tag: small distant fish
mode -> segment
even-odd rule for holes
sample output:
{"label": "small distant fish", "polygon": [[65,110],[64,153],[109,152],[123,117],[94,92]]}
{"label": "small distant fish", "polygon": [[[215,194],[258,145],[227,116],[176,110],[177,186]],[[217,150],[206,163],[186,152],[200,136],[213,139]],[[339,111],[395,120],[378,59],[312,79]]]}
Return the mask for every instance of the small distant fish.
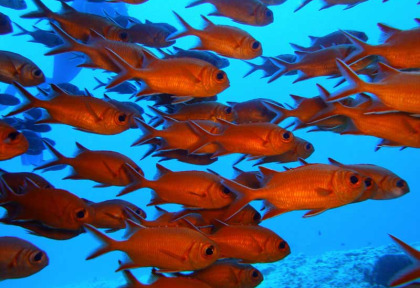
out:
{"label": "small distant fish", "polygon": [[47,254],[31,243],[16,237],[0,237],[0,280],[2,280],[27,277],[38,272],[44,268],[49,264],[49,260]]}
{"label": "small distant fish", "polygon": [[269,99],[257,98],[259,99],[254,99],[242,102],[228,102],[228,103],[236,113],[237,116],[234,122],[238,124],[247,123],[266,122],[270,122],[276,117],[276,113],[267,108],[263,101],[273,101]]}
{"label": "small distant fish", "polygon": [[185,31],[170,35],[168,39],[176,39],[190,35],[196,36],[200,39],[200,43],[192,49],[197,50],[211,50],[223,56],[233,58],[246,60],[247,59],[252,59],[262,55],[262,44],[254,38],[247,32],[236,27],[224,25],[216,25],[204,16],[201,15],[202,19],[205,21],[206,25],[202,30],[196,29],[191,26],[180,16],[174,11],[175,15],[184,27]]}
{"label": "small distant fish", "polygon": [[407,244],[394,236],[389,235],[403,250],[407,255],[411,257],[413,264],[408,267],[402,271],[393,276],[390,282],[389,287],[394,287],[413,282],[420,279],[420,251]]}
{"label": "small distant fish", "polygon": [[[107,89],[106,92],[114,92],[120,94],[127,94],[131,95],[135,94],[138,90],[138,88],[134,85],[131,83],[127,81],[125,81],[119,85],[110,89]],[[99,84],[92,89],[95,90],[101,87],[106,87],[107,85],[107,83],[105,83],[100,80],[96,77],[93,78],[98,82],[98,83]],[[108,83],[110,80],[112,79],[108,79]]]}
{"label": "small distant fish", "polygon": [[33,62],[27,58],[19,54],[7,51],[0,51],[0,82],[8,83],[10,84],[15,81],[19,83],[23,86],[35,86],[45,82],[45,77],[43,73],[39,67]]}
{"label": "small distant fish", "polygon": [[32,27],[36,30],[30,31],[24,28],[18,24],[14,23],[20,30],[23,30],[21,32],[14,34],[14,36],[25,35],[30,35],[33,39],[28,42],[40,43],[50,48],[55,47],[62,44],[63,42],[59,36],[53,31],[43,30],[35,26]]}
{"label": "small distant fish", "polygon": [[167,47],[173,45],[175,41],[167,39],[170,34],[176,31],[176,29],[170,25],[165,23],[154,23],[150,21],[146,20],[145,23],[135,23],[127,28],[131,43],[132,42],[141,44],[149,47],[158,48],[162,48]]}
{"label": "small distant fish", "polygon": [[7,160],[15,157],[24,153],[28,150],[29,146],[28,140],[26,138],[22,133],[17,131],[17,130],[5,122],[0,120],[0,160]]}
{"label": "small distant fish", "polygon": [[184,50],[180,48],[173,46],[172,48],[174,52],[170,53],[162,52],[164,51],[160,50],[164,55],[164,58],[183,57],[188,57],[200,59],[210,63],[220,69],[226,68],[230,65],[229,60],[225,58],[219,56],[214,53],[207,51],[200,51]]}
{"label": "small distant fish", "polygon": [[20,100],[14,96],[13,95],[1,93],[0,96],[0,105],[9,106],[14,106],[20,104]]}
{"label": "small distant fish", "polygon": [[1,6],[9,8],[16,10],[23,10],[27,8],[27,4],[26,4],[25,0],[0,0],[0,6]]}
{"label": "small distant fish", "polygon": [[[323,6],[318,10],[322,10],[336,5],[348,5],[343,9],[349,9],[363,2],[369,1],[367,0],[322,0]],[[314,0],[304,0],[302,4],[300,4],[300,6],[293,11],[296,12],[305,6],[309,3],[313,1]]]}
{"label": "small distant fish", "polygon": [[273,16],[273,12],[264,5],[264,4],[257,0],[195,0],[185,7],[187,8],[206,3],[211,3],[216,7],[216,11],[209,14],[209,16],[222,16],[231,18],[234,22],[256,26],[265,26],[273,22],[274,18]]}
{"label": "small distant fish", "polygon": [[0,35],[4,35],[13,32],[13,27],[12,27],[10,18],[6,15],[0,12]]}
{"label": "small distant fish", "polygon": [[[54,187],[52,184],[42,177],[34,173],[26,172],[18,172],[14,173],[12,172],[8,172],[2,169],[0,169],[0,174],[3,180],[7,183],[10,188],[18,194],[23,194],[25,189],[24,188],[26,179],[30,179],[32,181],[40,187],[45,188],[50,188]],[[4,194],[8,191],[3,191]],[[1,187],[1,190],[3,190],[3,187]]]}
{"label": "small distant fish", "polygon": [[181,162],[187,163],[195,165],[209,165],[217,161],[217,158],[212,158],[212,154],[190,154],[187,150],[177,149],[173,149],[175,150],[159,151],[158,152],[153,154],[152,157],[163,157],[157,161],[159,162],[166,161],[173,159],[175,159]]}

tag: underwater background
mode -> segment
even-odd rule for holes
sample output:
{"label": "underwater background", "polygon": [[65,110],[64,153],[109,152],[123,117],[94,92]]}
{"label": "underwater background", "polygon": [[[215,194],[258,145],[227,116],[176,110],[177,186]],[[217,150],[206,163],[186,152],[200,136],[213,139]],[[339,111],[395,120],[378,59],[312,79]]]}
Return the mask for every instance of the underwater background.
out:
{"label": "underwater background", "polygon": [[[391,244],[388,233],[394,235],[408,243],[420,242],[420,216],[418,212],[420,201],[420,152],[414,148],[382,148],[375,153],[378,138],[367,136],[341,135],[328,132],[311,132],[301,129],[293,133],[313,144],[315,152],[306,160],[310,163],[327,163],[329,157],[346,164],[368,163],[378,165],[393,171],[407,182],[411,192],[397,199],[381,201],[370,200],[329,210],[315,217],[302,218],[304,211],[289,212],[265,221],[261,225],[270,228],[287,241],[291,248],[291,255],[277,263],[256,265],[263,273],[266,280],[258,287],[275,287],[272,280],[283,280],[293,276],[293,269],[304,269],[305,264],[289,265],[287,269],[282,269],[282,262],[299,255],[318,257],[332,251],[343,251],[361,249],[366,253],[380,246]],[[289,42],[309,47],[309,35],[322,36],[340,29],[363,31],[369,36],[368,42],[374,44],[379,43],[380,31],[376,23],[383,23],[399,29],[409,29],[417,25],[413,18],[420,17],[420,7],[415,0],[391,0],[385,3],[380,0],[371,0],[347,10],[339,6],[319,11],[322,1],[314,1],[295,13],[299,1],[290,0],[281,5],[270,7],[274,14],[274,23],[263,27],[255,27],[238,24],[225,17],[210,17],[215,23],[241,27],[262,43],[263,55],[294,54]],[[124,257],[122,252],[113,252],[86,262],[85,257],[100,244],[88,232],[65,242],[29,235],[23,228],[0,224],[0,235],[20,237],[33,243],[48,254],[49,264],[45,269],[27,278],[1,281],[0,287],[116,287],[125,283],[121,273],[115,273],[118,264],[117,260]],[[338,80],[321,77],[306,80],[293,84],[296,75],[284,76],[269,84],[258,71],[245,78],[242,77],[251,68],[241,60],[229,59],[231,65],[223,70],[228,74],[231,86],[218,96],[218,101],[224,103],[231,101],[239,102],[257,98],[267,98],[292,105],[293,101],[289,94],[310,97],[318,95],[317,82],[331,91]],[[71,156],[76,150],[75,141],[92,150],[109,150],[119,152],[134,160],[144,171],[146,178],[152,178],[156,173],[157,158],[147,157],[140,161],[148,146],[129,147],[141,134],[140,129],[131,129],[117,135],[99,135],[78,131],[69,126],[54,123],[50,132],[42,134],[56,142],[55,148],[64,155]],[[81,89],[87,89],[96,97],[103,97],[104,89],[92,90],[97,84],[93,77],[106,81],[108,74],[100,70],[82,69],[73,80],[68,78],[75,66],[70,62],[54,70],[56,57],[43,55],[50,49],[40,44],[29,42],[30,36],[14,36],[10,34],[1,36],[0,49],[18,53],[34,61],[43,71],[47,78],[47,83],[71,82]],[[129,15],[143,21],[166,22],[181,30],[181,26],[171,11],[175,11],[194,27],[204,27],[200,14],[206,15],[214,9],[208,4],[186,9],[189,0],[151,0],[141,5],[125,5]],[[62,170],[42,173],[45,178],[55,186],[69,191],[80,197],[95,201],[115,199],[120,187],[94,188],[94,182],[86,180],[61,180],[69,174],[70,167]],[[215,163],[208,166],[195,166],[173,160],[162,162],[163,166],[175,171],[211,169],[230,179],[234,173],[232,165],[240,155],[221,156]],[[310,282],[318,272],[314,265],[300,283],[282,287],[344,287],[339,278],[348,273],[354,273],[350,266],[340,273],[332,271],[330,277],[336,277],[336,285]],[[151,198],[150,189],[141,189],[120,198],[134,203],[146,211],[148,217],[155,215],[155,207],[145,207]],[[19,15],[37,9],[31,1],[27,1],[28,7],[24,12],[0,7],[0,12],[7,14],[13,21],[30,30],[36,20],[21,19]],[[13,172],[33,171],[34,166],[26,164],[23,156],[0,162],[0,168]],[[124,12],[124,4],[96,3],[86,4],[76,0],[78,10],[88,12],[118,9]],[[176,40],[176,46],[185,49],[193,47],[198,38],[190,36]],[[134,274],[144,283],[149,278],[150,268],[133,269]],[[237,166],[244,171],[257,170],[250,162],[243,161]],[[343,258],[342,262],[334,262],[337,271],[353,260],[339,253]],[[59,1],[43,0],[54,12],[60,9]],[[0,82],[0,93],[14,93],[14,88]],[[108,93],[111,98],[128,102],[129,96]],[[264,166],[279,171],[283,170],[283,164],[264,164]],[[147,107],[151,102],[139,100],[138,104],[151,114]],[[43,153],[43,160],[50,160],[52,156],[46,149]],[[180,206],[164,204],[164,209],[175,210]],[[42,21],[37,27],[48,29],[48,21]],[[123,230],[112,234],[113,239],[123,235]],[[3,116],[9,111],[10,107],[1,107]],[[299,163],[287,163],[285,167],[297,167]],[[262,204],[255,200],[252,205],[259,208]],[[269,265],[271,269],[266,273],[262,270]],[[261,59],[253,59],[252,63],[260,63]],[[36,87],[27,89],[36,94]],[[290,119],[280,125],[285,128]],[[325,260],[334,261],[334,255]]]}

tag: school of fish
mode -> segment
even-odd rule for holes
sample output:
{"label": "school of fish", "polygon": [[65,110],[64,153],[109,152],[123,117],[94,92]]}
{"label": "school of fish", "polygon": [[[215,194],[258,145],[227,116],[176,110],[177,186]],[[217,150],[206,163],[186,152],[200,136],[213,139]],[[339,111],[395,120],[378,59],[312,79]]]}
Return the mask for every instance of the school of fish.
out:
{"label": "school of fish", "polygon": [[[122,251],[128,256],[115,271],[122,271],[127,280],[126,287],[257,287],[263,280],[262,273],[249,264],[281,261],[291,253],[293,245],[269,229],[259,225],[262,221],[290,211],[304,210],[304,217],[312,217],[338,207],[367,200],[388,200],[403,196],[410,191],[408,182],[390,170],[371,164],[341,163],[329,157],[328,163],[310,163],[305,160],[317,149],[307,140],[295,136],[293,131],[310,127],[308,131],[328,131],[341,134],[370,135],[380,139],[376,149],[384,147],[420,148],[420,19],[414,19],[412,29],[404,30],[377,23],[383,34],[382,43],[373,46],[362,31],[340,30],[321,37],[311,37],[312,45],[308,47],[292,44],[296,55],[264,56],[263,43],[244,30],[247,26],[269,26],[277,17],[268,6],[282,4],[286,0],[195,0],[185,4],[188,9],[208,3],[215,7],[214,12],[201,16],[203,24],[184,21],[181,10],[173,13],[180,29],[166,23],[141,22],[135,18],[117,14],[95,15],[78,11],[65,1],[61,1],[62,11],[53,11],[45,0],[32,0],[38,9],[21,15],[31,30],[13,22],[5,13],[0,13],[0,34],[8,34],[17,28],[16,37],[31,36],[31,41],[46,46],[45,56],[72,52],[82,61],[78,67],[107,71],[111,76],[107,82],[95,77],[98,86],[119,94],[132,95],[133,101],[119,101],[104,94],[102,98],[69,83],[54,83],[45,77],[42,66],[14,51],[0,51],[0,81],[14,86],[21,97],[0,93],[0,105],[11,107],[0,121],[0,161],[26,154],[38,155],[47,149],[54,159],[35,166],[33,170],[51,173],[70,165],[73,172],[64,179],[95,181],[97,187],[121,186],[118,197],[130,193],[142,194],[145,187],[152,190],[151,200],[146,206],[156,206],[158,217],[152,221],[138,205],[117,198],[96,202],[78,197],[77,193],[58,188],[36,173],[0,171],[0,205],[6,212],[0,220],[3,224],[20,226],[36,236],[66,241],[88,231],[102,243],[95,251],[85,251],[89,260],[112,251]],[[151,178],[148,167],[141,167],[128,157],[112,150],[93,150],[78,142],[67,144],[79,150],[73,157],[63,155],[55,146],[56,139],[44,138],[41,134],[51,130],[50,124],[64,124],[86,133],[113,135],[129,131],[139,137],[131,146],[148,145],[149,149],[143,157],[160,157],[160,161],[176,160],[204,167],[229,154],[241,154],[239,161],[255,161],[258,171],[243,171],[235,167],[236,177],[230,180],[222,171],[202,170],[173,171],[157,163],[158,176]],[[271,82],[285,75],[298,75],[294,82],[321,76],[341,79],[333,92],[318,84],[319,95],[310,98],[294,95],[295,107],[264,98],[224,103],[217,102],[217,95],[230,87],[229,75],[223,70],[230,62],[242,60],[252,67],[245,77],[258,70]],[[49,262],[47,253],[23,239],[9,235],[0,238],[0,280],[27,277],[46,267]],[[393,277],[390,287],[409,283],[419,279],[419,252],[395,237],[390,237],[417,260],[411,269]],[[139,267],[153,267],[151,285],[141,284],[129,270]],[[348,9],[368,0],[322,1],[322,9],[343,4]],[[198,45],[184,50],[175,46],[176,40],[185,37],[199,38]],[[301,166],[278,171],[259,165],[269,163],[287,163],[300,161]],[[18,10],[27,10],[25,1],[0,1],[0,6]],[[169,203],[182,205],[183,209],[171,213],[159,206]],[[117,240],[107,234],[126,228],[125,240]],[[227,17],[236,23],[231,26],[217,24],[217,16]],[[48,20],[51,30],[38,29],[34,20]],[[263,200],[263,207],[260,212],[250,205],[255,200]],[[283,120],[291,117],[296,119],[290,127],[280,127]],[[141,4],[149,0],[120,0],[128,5]],[[313,0],[305,0],[295,9],[296,13]],[[264,61],[261,65],[250,62],[259,57]],[[139,106],[137,100],[148,104]]]}

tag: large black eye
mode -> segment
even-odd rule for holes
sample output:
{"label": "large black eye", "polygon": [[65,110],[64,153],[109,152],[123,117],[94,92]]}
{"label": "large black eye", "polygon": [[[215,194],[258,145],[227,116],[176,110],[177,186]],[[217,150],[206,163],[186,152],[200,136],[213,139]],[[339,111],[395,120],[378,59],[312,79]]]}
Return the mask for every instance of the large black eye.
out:
{"label": "large black eye", "polygon": [[128,36],[127,32],[121,32],[119,35],[120,39],[125,41],[126,40],[128,39]]}
{"label": "large black eye", "polygon": [[76,217],[79,219],[83,219],[85,216],[86,212],[83,208],[83,210],[81,210],[76,213]]}
{"label": "large black eye", "polygon": [[223,187],[222,192],[227,195],[231,193],[231,192],[227,187]]}
{"label": "large black eye", "polygon": [[229,114],[232,112],[232,108],[231,107],[227,107],[225,110],[226,113]]}
{"label": "large black eye", "polygon": [[253,217],[253,220],[256,221],[260,221],[261,219],[261,214],[258,212],[256,212]]}
{"label": "large black eye", "polygon": [[359,182],[359,178],[357,176],[353,175],[350,177],[350,182],[353,184],[357,184]]}
{"label": "large black eye", "polygon": [[118,121],[123,122],[125,122],[127,117],[127,115],[126,114],[122,114],[118,116]]}
{"label": "large black eye", "polygon": [[256,49],[255,50],[259,48],[260,46],[260,42],[256,41],[254,43],[253,41],[252,48],[252,49]]}
{"label": "large black eye", "polygon": [[372,184],[372,179],[370,178],[366,178],[364,182],[365,182],[366,187],[370,187]]}
{"label": "large black eye", "polygon": [[216,75],[217,80],[223,80],[225,77],[225,72],[221,71],[219,71]]}
{"label": "large black eye", "polygon": [[270,18],[274,15],[273,14],[271,10],[266,10],[265,14],[266,16],[266,17]]}
{"label": "large black eye", "polygon": [[135,213],[139,215],[143,214],[141,213],[143,212],[139,209],[135,210]]}
{"label": "large black eye", "polygon": [[9,133],[7,138],[8,138],[13,141],[16,140],[16,139],[21,133],[17,131],[15,131],[10,133]]}
{"label": "large black eye", "polygon": [[43,252],[38,252],[33,258],[34,261],[37,262],[41,261],[43,257]]}
{"label": "large black eye", "polygon": [[284,249],[286,247],[287,243],[285,241],[281,241],[283,242],[280,242],[279,247],[279,249]]}
{"label": "large black eye", "polygon": [[260,276],[260,272],[258,270],[254,269],[252,273],[252,277],[255,278],[259,278]]}
{"label": "large black eye", "polygon": [[42,76],[42,71],[38,69],[37,69],[32,72],[33,76],[38,77]]}
{"label": "large black eye", "polygon": [[312,144],[308,143],[305,145],[305,149],[308,151],[312,149]]}
{"label": "large black eye", "polygon": [[407,183],[403,180],[401,178],[398,182],[397,180],[396,186],[399,188],[403,188],[406,184]]}
{"label": "large black eye", "polygon": [[213,255],[214,251],[214,246],[210,246],[206,249],[205,253],[206,251],[206,255],[211,256],[209,255]]}
{"label": "large black eye", "polygon": [[288,132],[283,133],[283,136],[282,134],[283,139],[288,140],[291,138],[291,133],[287,131]]}

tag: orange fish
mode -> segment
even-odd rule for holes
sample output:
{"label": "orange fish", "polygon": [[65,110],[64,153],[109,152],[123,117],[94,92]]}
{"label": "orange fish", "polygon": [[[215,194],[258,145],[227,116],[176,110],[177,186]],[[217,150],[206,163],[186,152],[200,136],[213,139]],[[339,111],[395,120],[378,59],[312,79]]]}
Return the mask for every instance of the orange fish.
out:
{"label": "orange fish", "polygon": [[39,170],[58,165],[68,165],[72,167],[73,171],[71,175],[65,177],[64,179],[74,179],[72,180],[89,179],[101,183],[94,187],[122,186],[126,186],[132,183],[133,176],[125,166],[126,162],[139,173],[144,174],[140,167],[137,165],[130,159],[124,155],[113,151],[94,151],[88,149],[76,142],[76,145],[79,151],[74,158],[69,158],[64,156],[60,153],[50,144],[46,140],[44,143],[57,159],[35,168],[35,170]]}
{"label": "orange fish", "polygon": [[220,250],[220,258],[233,258],[240,259],[242,263],[267,263],[279,261],[290,254],[290,248],[286,241],[272,231],[264,227],[256,225],[229,225],[222,223],[222,227],[212,234],[207,237],[216,242]]}
{"label": "orange fish", "polygon": [[14,128],[5,122],[0,120],[0,141],[1,139],[0,146],[0,160],[7,160],[15,157],[19,155],[23,154],[27,151],[29,147],[29,143],[25,136]]}
{"label": "orange fish", "polygon": [[219,120],[225,127],[222,133],[216,134],[210,132],[202,128],[199,124],[194,121],[190,122],[192,127],[200,139],[195,146],[189,149],[189,153],[196,153],[201,148],[209,144],[216,144],[218,147],[217,151],[213,153],[213,157],[225,155],[233,153],[239,153],[246,154],[250,156],[268,156],[282,154],[292,149],[295,144],[295,139],[292,133],[274,124],[268,123],[258,123],[234,124],[223,120]]}
{"label": "orange fish", "polygon": [[89,220],[86,221],[86,223],[90,224],[97,228],[104,228],[109,229],[105,232],[113,232],[126,227],[125,221],[132,218],[130,216],[127,212],[127,209],[131,209],[133,213],[140,216],[144,218],[146,217],[146,213],[141,209],[135,205],[129,202],[122,200],[118,199],[108,200],[96,203],[83,199],[92,209],[92,212],[89,216]]}
{"label": "orange fish", "polygon": [[9,83],[17,82],[24,86],[35,86],[45,82],[45,77],[43,73],[37,65],[27,58],[15,53],[7,51],[0,51],[0,82]]}
{"label": "orange fish", "polygon": [[209,16],[223,16],[231,18],[234,22],[256,26],[264,26],[269,24],[273,22],[273,12],[269,9],[263,4],[259,1],[255,0],[195,0],[185,7],[187,8],[206,3],[210,3],[216,7],[216,11],[209,14]]}
{"label": "orange fish", "polygon": [[148,180],[142,175],[135,171],[134,168],[127,164],[127,167],[132,170],[136,177],[136,179],[133,183],[122,190],[117,196],[120,196],[141,188],[149,188],[155,191],[151,201],[148,205],[155,205],[167,203],[176,203],[181,204],[187,207],[191,207],[211,209],[224,207],[230,204],[234,197],[233,193],[222,185],[219,177],[213,174],[202,171],[172,171],[158,164],[156,166],[159,172],[157,180]]}
{"label": "orange fish", "polygon": [[286,212],[296,210],[310,210],[304,217],[317,215],[329,209],[352,203],[361,195],[366,188],[365,181],[365,177],[352,170],[346,169],[332,165],[320,164],[305,164],[305,165],[292,169],[283,172],[279,172],[260,166],[260,170],[264,177],[261,188],[257,189],[252,189],[235,182],[222,177],[224,185],[238,194],[236,200],[228,207],[225,217],[228,219],[248,203],[253,200],[260,199],[265,199],[266,213],[262,219],[267,219]]}
{"label": "orange fish", "polygon": [[170,160],[175,159],[181,162],[187,163],[195,165],[209,165],[217,161],[217,158],[212,158],[212,154],[189,154],[187,150],[177,149],[174,150],[162,151],[153,154],[152,157],[163,157],[157,161],[159,162],[166,161]]}
{"label": "orange fish", "polygon": [[263,275],[259,270],[248,264],[239,263],[235,260],[227,259],[225,260],[220,260],[214,263],[210,266],[206,268],[187,275],[187,277],[200,280],[211,285],[212,287],[225,288],[253,288],[258,286],[263,280]]}
{"label": "orange fish", "polygon": [[399,239],[391,235],[389,235],[404,251],[407,254],[411,257],[414,263],[412,265],[400,272],[392,278],[389,287],[394,287],[412,282],[420,279],[420,251],[415,249]]}
{"label": "orange fish", "polygon": [[418,91],[420,91],[420,72],[402,72],[382,63],[378,63],[380,70],[379,74],[382,76],[376,81],[371,83],[363,81],[349,66],[341,60],[337,58],[337,66],[350,85],[330,94],[328,101],[335,101],[355,94],[364,92],[371,93],[378,97],[384,105],[396,110],[414,113],[420,113],[420,100],[418,96]]}
{"label": "orange fish", "polygon": [[244,123],[259,122],[271,122],[275,118],[276,114],[265,106],[263,102],[267,101],[274,102],[273,100],[260,98],[258,99],[253,99],[248,101],[240,102],[228,102],[237,115],[236,120],[229,122],[234,122],[238,124]]}
{"label": "orange fish", "polygon": [[409,187],[406,181],[402,179],[391,171],[382,167],[370,164],[363,164],[345,165],[334,160],[328,157],[329,162],[334,165],[345,168],[357,171],[358,172],[369,177],[377,184],[376,189],[373,190],[369,198],[376,200],[384,200],[397,198],[402,196],[409,192]]}
{"label": "orange fish", "polygon": [[139,282],[132,273],[128,270],[124,270],[123,274],[127,282],[126,286],[122,286],[119,288],[143,288],[147,287],[154,288],[213,288],[213,287],[199,280],[187,277],[188,276],[171,277],[167,277],[152,270],[153,275],[152,275],[155,280],[150,285],[146,285]]}
{"label": "orange fish", "polygon": [[15,82],[14,84],[25,98],[31,101],[16,110],[9,113],[8,116],[17,114],[35,107],[46,109],[50,117],[39,121],[36,123],[60,123],[70,125],[76,127],[76,129],[88,132],[107,135],[118,134],[130,128],[129,115],[119,110],[113,105],[101,99],[98,99],[90,95],[89,96],[71,95],[52,83],[51,87],[58,95],[54,98],[47,101],[36,98],[26,90],[19,84]]}
{"label": "orange fish", "polygon": [[64,2],[61,2],[63,10],[63,13],[59,14],[52,11],[43,3],[39,0],[34,0],[34,2],[40,10],[33,12],[31,12],[21,16],[23,18],[48,18],[59,23],[62,28],[69,34],[75,38],[85,42],[89,39],[92,30],[96,31],[108,39],[127,42],[130,40],[127,30],[117,25],[113,22],[104,17],[93,14],[79,12]]}
{"label": "orange fish", "polygon": [[49,260],[45,252],[29,242],[16,237],[0,237],[0,280],[27,277],[38,272],[44,268],[49,264]]}
{"label": "orange fish", "polygon": [[119,67],[121,72],[108,84],[107,88],[111,88],[116,86],[127,80],[136,79],[142,80],[147,87],[138,93],[137,96],[161,93],[165,93],[177,96],[202,97],[207,97],[216,95],[229,87],[230,83],[226,73],[207,62],[199,59],[191,58],[183,58],[157,59],[151,62],[143,69],[135,68],[113,51],[108,49],[110,59]]}
{"label": "orange fish", "polygon": [[233,58],[246,60],[255,58],[262,55],[262,47],[260,42],[253,38],[250,34],[243,30],[236,27],[221,25],[216,25],[204,16],[201,15],[207,26],[202,30],[195,29],[192,27],[182,18],[178,14],[174,12],[179,21],[180,21],[186,30],[183,32],[176,32],[176,34],[169,36],[169,40],[177,39],[185,36],[192,35],[199,37],[201,44],[191,49],[196,50],[211,50],[223,56]]}
{"label": "orange fish", "polygon": [[117,41],[109,40],[94,31],[91,31],[91,35],[86,43],[82,43],[69,35],[59,27],[52,23],[51,25],[64,41],[64,44],[55,47],[44,55],[55,55],[61,53],[76,51],[81,52],[87,56],[88,60],[83,63],[78,65],[80,67],[85,67],[97,69],[98,68],[117,73],[120,72],[120,68],[110,60],[106,49],[111,49],[120,55],[129,64],[136,68],[142,68],[146,61],[153,61],[156,57],[149,51],[136,44]]}
{"label": "orange fish", "polygon": [[129,219],[128,225],[134,226],[129,238],[123,241],[117,241],[108,237],[89,225],[85,225],[86,229],[93,233],[104,245],[100,247],[87,257],[88,260],[109,252],[117,250],[124,252],[129,258],[127,262],[121,264],[117,271],[140,267],[158,267],[160,272],[172,272],[196,270],[204,268],[215,262],[219,257],[219,248],[217,244],[200,233],[189,228],[180,227],[174,228],[146,228],[137,225]]}
{"label": "orange fish", "polygon": [[7,219],[26,221],[31,220],[40,222],[44,225],[49,227],[70,230],[77,230],[81,228],[83,224],[89,217],[91,210],[84,201],[75,195],[65,190],[52,188],[41,188],[29,179],[26,182],[25,192],[22,194],[16,194],[7,184],[2,178],[1,180],[2,190],[6,192],[1,196],[0,205],[5,207],[8,211]]}
{"label": "orange fish", "polygon": [[362,41],[353,35],[343,32],[358,49],[351,53],[345,60],[348,63],[352,63],[370,55],[377,55],[383,57],[389,65],[397,69],[401,69],[420,68],[420,53],[418,48],[420,44],[420,28],[416,27],[408,30],[401,30],[379,23],[378,25],[383,34],[382,39],[384,39],[384,43],[377,45],[371,45]]}

